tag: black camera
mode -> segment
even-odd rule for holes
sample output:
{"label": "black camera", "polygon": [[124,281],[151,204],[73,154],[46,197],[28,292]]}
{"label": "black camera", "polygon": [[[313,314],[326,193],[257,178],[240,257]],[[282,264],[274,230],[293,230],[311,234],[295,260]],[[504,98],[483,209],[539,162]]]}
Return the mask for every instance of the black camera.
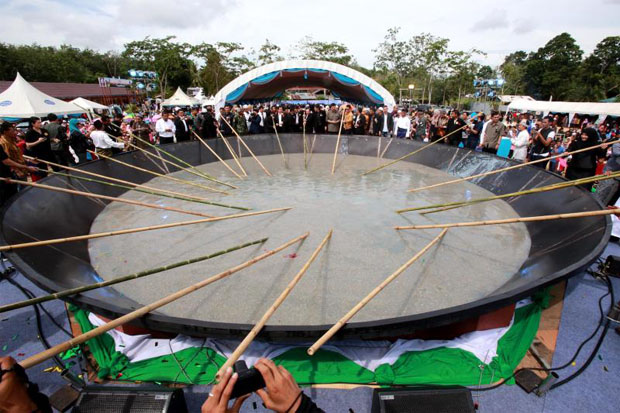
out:
{"label": "black camera", "polygon": [[253,367],[252,368],[248,368],[244,360],[239,360],[234,365],[234,371],[238,374],[238,378],[235,384],[230,398],[236,398],[256,391],[265,387],[265,383],[261,373]]}

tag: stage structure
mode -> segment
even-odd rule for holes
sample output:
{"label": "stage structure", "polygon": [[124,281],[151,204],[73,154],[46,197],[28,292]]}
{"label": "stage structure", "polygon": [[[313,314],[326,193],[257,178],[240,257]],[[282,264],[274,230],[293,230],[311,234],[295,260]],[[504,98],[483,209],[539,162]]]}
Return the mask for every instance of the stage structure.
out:
{"label": "stage structure", "polygon": [[319,87],[328,89],[337,97],[348,102],[372,106],[387,105],[390,109],[396,105],[394,97],[384,88],[374,80],[358,71],[336,63],[316,60],[286,60],[265,65],[246,72],[223,87],[215,96],[215,103],[218,108],[228,104],[239,104],[268,102],[279,99],[287,89],[295,87]]}

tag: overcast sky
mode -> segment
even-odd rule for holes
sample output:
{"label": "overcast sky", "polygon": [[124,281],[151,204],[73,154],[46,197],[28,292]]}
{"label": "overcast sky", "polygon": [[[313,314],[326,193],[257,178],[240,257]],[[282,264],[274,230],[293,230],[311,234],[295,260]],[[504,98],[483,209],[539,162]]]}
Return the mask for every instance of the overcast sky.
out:
{"label": "overcast sky", "polygon": [[192,43],[226,41],[235,41],[255,50],[267,39],[281,47],[286,55],[294,44],[307,35],[322,41],[336,41],[346,44],[360,65],[371,67],[374,61],[373,49],[381,42],[388,28],[400,25],[402,37],[407,37],[424,32],[451,39],[450,48],[456,50],[481,49],[488,54],[479,61],[494,66],[500,64],[506,54],[519,49],[529,51],[536,49],[561,32],[569,32],[586,53],[591,52],[597,43],[605,37],[620,34],[620,0],[595,0],[571,2],[565,0],[473,1],[446,0],[442,1],[366,1],[216,0],[105,0],[101,1],[59,0],[0,0],[0,10],[3,20],[0,26],[0,41],[8,43],[53,45],[68,44],[100,50],[121,50],[125,42],[142,39],[146,36],[159,37],[174,35],[180,40]]}

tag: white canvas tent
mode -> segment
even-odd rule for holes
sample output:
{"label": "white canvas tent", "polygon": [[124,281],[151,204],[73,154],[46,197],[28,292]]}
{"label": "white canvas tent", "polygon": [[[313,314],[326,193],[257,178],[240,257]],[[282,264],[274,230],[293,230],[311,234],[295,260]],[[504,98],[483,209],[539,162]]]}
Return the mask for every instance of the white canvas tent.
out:
{"label": "white canvas tent", "polygon": [[85,98],[81,97],[74,99],[70,102],[78,106],[86,111],[88,115],[91,120],[95,115],[95,110],[105,111],[109,111],[108,107],[102,104],[85,99]]}
{"label": "white canvas tent", "polygon": [[541,112],[545,114],[552,113],[561,113],[591,115],[601,115],[620,116],[620,103],[577,102],[522,100],[514,100],[507,108],[512,111],[530,111]]}
{"label": "white canvas tent", "polygon": [[162,102],[162,106],[177,106],[181,107],[197,105],[199,104],[199,101],[195,99],[190,97],[185,93],[184,93],[179,86],[176,91],[171,97],[167,99]]}
{"label": "white canvas tent", "polygon": [[42,92],[37,89],[30,84],[18,73],[14,81],[9,88],[0,94],[0,118],[20,119],[35,116],[40,117],[44,117],[51,113],[59,115],[84,113],[85,110],[74,104],[57,99]]}

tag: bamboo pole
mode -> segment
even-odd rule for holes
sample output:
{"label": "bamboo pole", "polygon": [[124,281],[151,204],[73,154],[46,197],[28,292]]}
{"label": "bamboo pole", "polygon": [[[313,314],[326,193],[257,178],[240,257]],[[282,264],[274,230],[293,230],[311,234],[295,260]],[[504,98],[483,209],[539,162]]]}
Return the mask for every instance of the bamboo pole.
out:
{"label": "bamboo pole", "polygon": [[214,178],[209,177],[207,178],[203,175],[198,173],[191,169],[186,168],[175,163],[162,157],[148,151],[132,143],[128,142],[127,144],[143,153],[147,156],[152,156],[183,171],[199,177],[205,179],[215,182],[221,185],[227,186],[233,189],[238,189],[238,187],[218,180]]}
{"label": "bamboo pole", "polygon": [[180,183],[188,185],[194,186],[210,191],[223,194],[230,195],[230,193],[225,191],[210,187],[191,181],[185,180],[168,175],[163,174],[133,165],[119,160],[113,157],[108,156],[88,150],[88,152],[94,155],[102,158],[125,166],[143,172],[159,177]]}
{"label": "bamboo pole", "polygon": [[496,220],[477,221],[442,224],[419,225],[403,226],[397,226],[393,229],[400,230],[409,230],[426,229],[441,228],[464,227],[495,225],[507,224],[523,222],[532,222],[552,220],[599,216],[615,214],[619,214],[620,212],[615,209],[610,209],[608,210],[601,210],[572,213],[567,213],[547,215]]}
{"label": "bamboo pole", "polygon": [[[52,174],[66,177],[73,179],[83,180],[89,182],[93,182],[109,186],[132,190],[156,196],[161,196],[169,198],[210,205],[233,209],[249,211],[249,208],[234,206],[205,200],[205,201],[188,197],[181,196],[163,193],[156,191],[145,190],[139,187],[133,187],[128,185],[118,184],[94,178],[88,178],[83,176],[73,175],[57,171],[51,171]],[[43,172],[49,173],[50,172],[39,168]]]}
{"label": "bamboo pole", "polygon": [[283,149],[277,128],[274,123],[274,130],[277,140],[278,145],[281,152],[281,153],[285,167],[287,166],[287,162]]}
{"label": "bamboo pole", "polygon": [[547,162],[554,159],[569,156],[575,154],[584,152],[599,148],[604,145],[611,145],[620,141],[620,139],[614,141],[597,145],[590,147],[577,150],[570,152],[565,152],[561,154],[528,162],[515,165],[470,176],[456,179],[422,187],[409,189],[408,192],[416,192],[421,190],[425,190],[451,184],[471,180],[477,178],[495,174],[508,171],[543,162]]}
{"label": "bamboo pole", "polygon": [[235,171],[221,158],[217,152],[212,149],[196,132],[192,130],[192,132],[195,136],[201,143],[204,146],[218,159],[218,161],[222,163],[225,167],[239,179],[243,179],[244,178]]}
{"label": "bamboo pole", "polygon": [[283,291],[271,306],[264,314],[258,322],[246,336],[223,365],[219,369],[215,377],[219,381],[226,370],[233,365],[246,350],[251,343],[262,329],[270,318],[287,297],[306,272],[321,250],[332,236],[333,230],[330,230],[323,240],[314,251],[308,260]]}
{"label": "bamboo pole", "polygon": [[344,119],[345,111],[342,111],[341,118],[341,122],[340,122],[336,145],[332,164],[331,172],[332,176],[335,172],[336,163],[338,151],[340,144],[341,135]]}
{"label": "bamboo pole", "polygon": [[309,348],[308,347],[307,353],[311,356],[315,354],[318,349],[330,339],[356,314],[378,294],[389,284],[394,280],[416,261],[428,250],[442,239],[448,230],[446,228],[432,240],[421,250],[405,263],[383,281],[356,305]]}
{"label": "bamboo pole", "polygon": [[228,215],[219,217],[207,218],[197,220],[183,221],[175,223],[162,224],[158,225],[128,229],[89,234],[70,237],[60,238],[38,241],[9,245],[0,246],[0,252],[14,250],[23,248],[43,246],[70,242],[87,240],[112,236],[122,235],[160,229],[164,229],[183,226],[197,224],[240,218],[290,210],[290,207],[259,211]]}
{"label": "bamboo pole", "polygon": [[304,157],[304,169],[307,169],[307,153],[308,151],[306,139],[306,127],[307,117],[305,113],[305,111],[303,115],[302,134],[303,145]]}
{"label": "bamboo pole", "polygon": [[[190,169],[194,170],[196,173],[204,179],[207,179],[224,185],[228,185],[217,180],[209,175],[202,172],[195,167],[184,160],[180,158],[165,150],[159,146],[153,144],[147,140],[143,139],[132,133],[128,132],[130,136],[154,149],[157,153],[161,152],[167,155],[171,158],[184,165]],[[117,125],[111,124],[119,129],[120,129]]]}
{"label": "bamboo pole", "polygon": [[620,172],[619,172],[608,175],[604,174],[570,181],[553,184],[536,188],[488,197],[475,199],[467,201],[460,201],[448,203],[427,205],[419,207],[400,209],[395,212],[399,213],[409,212],[429,209],[430,211],[420,212],[423,214],[433,213],[469,205],[507,198],[544,192],[576,186],[578,185],[620,177]]}
{"label": "bamboo pole", "polygon": [[434,145],[443,141],[453,134],[459,131],[468,126],[467,123],[461,127],[447,134],[443,137],[435,141],[421,147],[401,157],[380,166],[365,172],[361,175],[366,175],[375,172],[384,168],[390,166],[411,156]]}
{"label": "bamboo pole", "polygon": [[115,328],[139,318],[161,307],[185,296],[239,271],[275,254],[280,251],[306,238],[308,235],[308,232],[274,249],[253,258],[245,262],[190,286],[182,289],[178,291],[120,317],[110,321],[96,328],[28,358],[20,362],[21,366],[26,369],[34,366],[60,353],[87,341]]}
{"label": "bamboo pole", "polygon": [[208,199],[192,195],[188,195],[178,192],[165,189],[156,188],[112,177],[95,173],[85,170],[67,166],[59,164],[49,161],[31,157],[24,155],[24,159],[31,160],[38,162],[43,162],[47,164],[71,171],[72,171],[87,175],[105,179],[111,181],[131,186],[138,188],[142,188],[148,191],[171,194],[180,197],[179,199],[184,198],[195,200],[196,202],[211,203]]}
{"label": "bamboo pole", "polygon": [[0,306],[0,313],[38,304],[56,299],[60,299],[66,297],[132,280],[177,268],[183,266],[211,259],[238,250],[254,245],[266,242],[269,238],[262,239],[246,243],[207,255],[202,256],[178,262],[160,267],[139,272],[101,282],[86,285],[61,291],[55,293],[26,300],[2,306]]}
{"label": "bamboo pole", "polygon": [[104,195],[96,194],[88,192],[73,190],[65,188],[57,187],[31,182],[14,180],[9,178],[0,178],[1,181],[8,183],[31,186],[32,187],[58,192],[98,199],[107,200],[113,202],[117,202],[144,207],[169,211],[174,212],[205,217],[212,218],[215,216],[199,212],[190,211],[173,207],[169,207],[132,200]]}
{"label": "bamboo pole", "polygon": [[[244,141],[237,132],[230,124],[224,116],[221,117],[224,121],[230,128],[236,136],[239,141],[243,145],[253,158],[259,165],[262,168],[266,175],[271,176],[273,176],[272,175],[262,163],[255,155],[254,153]],[[275,130],[275,125],[274,128]]]}
{"label": "bamboo pole", "polygon": [[229,142],[227,138],[223,135],[219,129],[217,129],[217,131],[225,144],[231,155],[234,160],[242,172],[244,176],[248,177],[247,173],[243,167],[241,163]]}

